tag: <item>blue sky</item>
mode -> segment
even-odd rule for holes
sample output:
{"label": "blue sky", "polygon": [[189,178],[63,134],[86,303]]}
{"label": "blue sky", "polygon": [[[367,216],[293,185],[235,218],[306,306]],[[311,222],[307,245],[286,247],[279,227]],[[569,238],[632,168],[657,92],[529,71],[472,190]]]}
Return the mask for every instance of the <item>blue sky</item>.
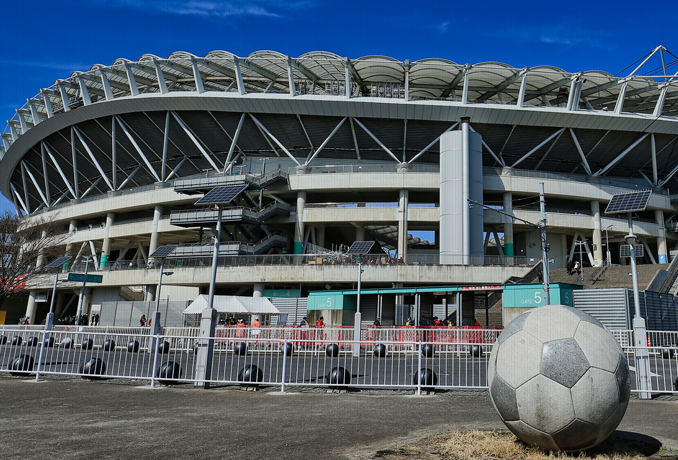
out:
{"label": "blue sky", "polygon": [[[601,70],[616,74],[661,44],[677,55],[675,27],[678,17],[678,2],[668,1],[646,4],[625,0],[568,5],[541,1],[418,2],[395,0],[388,2],[297,0],[201,1],[155,0],[72,0],[68,2],[27,0],[22,2],[5,1],[0,8],[0,39],[4,45],[0,58],[0,112],[3,129],[15,110],[45,87],[77,70],[88,70],[94,64],[110,64],[119,57],[135,60],[146,53],[165,57],[176,50],[201,55],[220,48],[244,57],[253,51],[271,49],[296,57],[308,51],[324,50],[352,58],[375,54],[413,60],[431,57],[445,58],[458,63],[503,62],[517,67],[551,65],[570,71]],[[0,212],[14,208],[3,196],[0,200]]]}

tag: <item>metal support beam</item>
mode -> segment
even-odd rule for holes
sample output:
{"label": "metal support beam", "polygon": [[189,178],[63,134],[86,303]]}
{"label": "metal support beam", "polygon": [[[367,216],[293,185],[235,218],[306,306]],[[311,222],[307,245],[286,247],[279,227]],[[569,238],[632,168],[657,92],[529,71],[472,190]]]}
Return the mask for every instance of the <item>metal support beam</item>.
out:
{"label": "metal support beam", "polygon": [[255,116],[250,113],[249,115],[256,124],[286,153],[286,155],[290,158],[299,166],[301,165],[297,160],[282,144],[276,137],[271,134],[268,130]]}
{"label": "metal support beam", "polygon": [[101,82],[104,89],[104,93],[106,98],[106,100],[113,100],[114,98],[113,92],[106,73],[104,69],[99,69],[99,73],[101,78]]}
{"label": "metal support beam", "polygon": [[42,89],[40,93],[40,96],[43,102],[43,104],[47,113],[47,117],[49,118],[53,117],[54,114],[53,109],[49,95],[47,91],[48,90]]}
{"label": "metal support beam", "polygon": [[169,175],[168,175],[166,180],[170,180],[178,171],[181,166],[186,162],[188,158],[186,157],[184,157],[172,171]]}
{"label": "metal support beam", "polygon": [[571,128],[568,128],[582,161],[582,164],[586,172],[589,176],[592,176],[592,173],[590,167],[584,154],[580,144],[574,132]]}
{"label": "metal support beam", "polygon": [[657,158],[656,146],[655,137],[654,133],[652,133],[650,138],[651,146],[651,157],[652,165],[653,181],[652,181],[654,185],[657,185],[658,181]]}
{"label": "metal support beam", "polygon": [[132,96],[138,96],[139,93],[135,77],[131,66],[126,64],[125,66],[125,70],[127,75],[128,83],[130,92]]}
{"label": "metal support beam", "polygon": [[311,161],[317,157],[317,156],[323,149],[336,133],[347,119],[347,117],[344,117],[333,130],[325,140],[320,146],[313,154],[304,164],[306,167]]}
{"label": "metal support beam", "polygon": [[224,168],[224,173],[231,169],[232,165],[231,160],[235,149],[237,144],[236,144],[242,128],[246,114],[244,112],[240,118],[236,131],[232,140],[231,146],[229,147],[229,151],[227,157]]}
{"label": "metal support beam", "polygon": [[117,124],[114,116],[111,120],[112,122],[111,130],[112,146],[112,182],[114,189],[117,189]]}
{"label": "metal support beam", "polygon": [[462,99],[461,104],[467,104],[468,102],[468,89],[470,77],[470,73],[469,72],[471,68],[472,67],[468,64],[467,64],[465,73],[464,78],[462,97]]}
{"label": "metal support beam", "polygon": [[68,189],[73,197],[73,198],[77,198],[77,194],[67,179],[65,174],[56,160],[49,147],[45,142],[40,143],[44,149],[54,165],[65,184]]}
{"label": "metal support beam", "polygon": [[165,94],[169,92],[163,72],[160,63],[156,60],[154,58],[153,62],[155,67],[156,75],[159,87],[160,93]]}
{"label": "metal support beam", "polygon": [[89,194],[97,185],[101,180],[101,178],[97,178],[97,180],[93,182],[91,186],[84,192],[80,198],[83,198]]}
{"label": "metal support beam", "polygon": [[196,92],[200,93],[204,93],[205,91],[203,83],[199,69],[197,60],[193,58],[191,60],[194,79],[195,84]]}
{"label": "metal support beam", "polygon": [[361,160],[361,157],[358,144],[352,117],[349,118],[352,135],[353,140],[356,153],[357,160]]}
{"label": "metal support beam", "polygon": [[50,191],[48,174],[47,169],[46,155],[44,145],[45,144],[41,143],[41,155],[43,175],[44,182],[45,188],[45,193],[47,200],[46,204],[49,208],[50,205]]}
{"label": "metal support beam", "polygon": [[[481,140],[482,144],[491,155],[502,167],[506,167],[506,165],[503,159],[496,155],[486,142],[481,138]],[[470,124],[469,123],[469,127],[471,131],[476,132]]]}
{"label": "metal support beam", "polygon": [[170,112],[197,148],[210,164],[215,171],[220,171],[220,169],[212,159],[208,153],[186,125],[181,119],[175,112]]}
{"label": "metal support beam", "polygon": [[85,82],[85,79],[80,76],[79,76],[77,77],[76,77],[80,91],[80,95],[82,99],[85,106],[91,105],[91,101],[88,89]]}
{"label": "metal support beam", "polygon": [[39,113],[35,104],[33,100],[29,99],[27,99],[27,104],[29,108],[33,122],[34,126],[40,123],[41,119]]}
{"label": "metal support beam", "polygon": [[25,214],[29,214],[29,211],[26,205],[18,192],[15,187],[13,183],[10,182],[10,186],[15,196],[25,213]]}
{"label": "metal support beam", "polygon": [[442,135],[452,130],[456,127],[458,126],[458,122],[456,122],[450,127],[445,131],[442,133],[437,137],[423,149],[412,158],[408,163],[409,164],[413,163],[413,162],[425,153],[434,145],[439,141]]}
{"label": "metal support beam", "polygon": [[541,148],[543,146],[550,141],[555,137],[559,135],[563,132],[565,128],[562,128],[554,133],[545,140],[538,145],[527,153],[513,164],[510,168],[515,168],[519,164]]}
{"label": "metal support beam", "polygon": [[637,140],[630,146],[626,149],[606,166],[602,169],[595,173],[594,176],[599,176],[603,174],[616,165],[620,161],[634,148],[647,137],[650,133],[646,133]]}
{"label": "metal support beam", "polygon": [[141,166],[137,166],[132,172],[121,184],[118,188],[117,190],[120,190],[124,188],[125,186],[132,178],[141,168]]}
{"label": "metal support beam", "polygon": [[101,166],[91,150],[79,131],[76,127],[72,127],[75,133],[88,154],[90,158],[99,172],[102,178],[113,192],[115,189],[105,174]]}
{"label": "metal support beam", "polygon": [[[30,177],[31,181],[36,188],[38,192],[44,203],[49,207],[49,203],[45,195],[39,185],[35,177],[30,169],[26,163],[22,160],[21,162],[22,166],[25,170],[29,177]],[[26,184],[24,182],[24,188]]]}
{"label": "metal support beam", "polygon": [[159,177],[154,169],[151,165],[148,159],[142,151],[136,141],[131,134],[124,123],[119,117],[116,116],[114,117],[132,144],[144,163],[145,163],[150,173],[155,177],[156,181],[161,182]]}
{"label": "metal support beam", "polygon": [[517,101],[517,106],[518,108],[522,108],[524,104],[525,95],[527,79],[527,75],[529,71],[529,68],[526,68],[521,81],[521,84]]}
{"label": "metal support beam", "polygon": [[624,100],[628,84],[625,81],[620,89],[614,111],[614,114],[617,115],[621,114],[622,110],[623,110]]}
{"label": "metal support beam", "polygon": [[61,81],[57,83],[57,88],[58,86],[60,96],[62,100],[62,106],[65,112],[71,111],[70,110],[69,103],[69,99],[70,99],[65,86],[63,82],[62,83]]}
{"label": "metal support beam", "polygon": [[391,156],[396,162],[400,163],[400,161],[379,139],[370,131],[356,118],[352,119],[372,138],[375,142]]}
{"label": "metal support beam", "polygon": [[168,148],[169,131],[170,119],[170,114],[169,110],[166,114],[165,127],[163,134],[163,148],[161,164],[161,179],[164,183],[166,176],[166,168]]}
{"label": "metal support beam", "polygon": [[235,73],[238,92],[241,96],[246,94],[246,89],[243,81],[241,67],[240,69],[239,60],[235,57],[233,61]]}
{"label": "metal support beam", "polygon": [[294,79],[292,63],[291,64],[291,59],[288,55],[287,61],[288,65],[288,82],[289,92],[290,96],[295,97],[296,95],[296,91]]}
{"label": "metal support beam", "polygon": [[78,180],[77,157],[77,153],[76,149],[74,128],[72,126],[70,131],[71,137],[72,162],[73,170],[75,195],[74,198],[79,198],[79,184]]}

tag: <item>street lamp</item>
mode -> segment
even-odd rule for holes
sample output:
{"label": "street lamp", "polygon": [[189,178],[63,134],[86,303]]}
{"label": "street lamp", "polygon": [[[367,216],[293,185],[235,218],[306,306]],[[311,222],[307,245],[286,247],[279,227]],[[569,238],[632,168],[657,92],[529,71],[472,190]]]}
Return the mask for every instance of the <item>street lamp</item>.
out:
{"label": "street lamp", "polygon": [[358,278],[357,301],[357,310],[354,319],[354,340],[352,346],[352,355],[355,357],[360,357],[361,321],[360,302],[361,298],[361,277],[363,272],[362,267],[362,255],[368,254],[374,243],[374,241],[355,241],[351,246],[347,252],[348,255],[355,255],[358,263]]}
{"label": "street lamp", "polygon": [[166,245],[158,248],[149,256],[154,259],[160,259],[160,265],[159,280],[156,292],[156,305],[152,325],[152,335],[157,335],[160,330],[160,317],[161,315],[159,309],[162,280],[163,274],[169,276],[173,274],[173,272],[164,272],[164,260],[171,255],[177,247],[177,245]]}
{"label": "street lamp", "polygon": [[89,263],[95,260],[93,256],[89,256],[84,259],[86,264],[84,277],[83,278],[83,283],[80,296],[80,301],[76,316],[76,325],[80,324],[85,295],[85,291],[87,279],[88,269]]}
{"label": "street lamp", "polygon": [[58,282],[59,272],[61,268],[66,262],[70,261],[72,257],[68,256],[66,257],[62,257],[47,265],[47,268],[57,268],[56,273],[53,291],[52,297],[50,305],[50,310],[47,316],[45,327],[45,331],[51,331],[54,321],[54,308],[56,295],[56,291]]}
{"label": "street lamp", "polygon": [[606,253],[607,261],[606,265],[611,265],[611,256],[609,243],[608,230],[612,228],[614,226],[612,225],[608,225],[604,230],[606,234]]}
{"label": "street lamp", "polygon": [[578,276],[577,281],[581,281],[582,285],[584,284],[584,275],[583,258],[582,246],[586,245],[586,241],[575,241],[575,243],[579,248],[579,252],[580,258],[579,260],[581,273],[579,277]]}

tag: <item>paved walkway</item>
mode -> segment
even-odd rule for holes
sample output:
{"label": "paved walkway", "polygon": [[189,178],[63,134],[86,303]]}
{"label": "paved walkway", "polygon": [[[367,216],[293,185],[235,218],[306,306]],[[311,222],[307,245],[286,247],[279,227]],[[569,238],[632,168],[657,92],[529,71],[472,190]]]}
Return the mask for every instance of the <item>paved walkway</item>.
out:
{"label": "paved walkway", "polygon": [[[413,396],[387,390],[328,394],[325,390],[308,389],[282,394],[276,390],[240,391],[232,387],[198,390],[188,385],[152,388],[118,380],[94,382],[57,377],[41,382],[16,378],[1,374],[0,382],[0,457],[15,459],[51,458],[88,459],[134,458],[139,459],[171,458],[220,459],[254,458],[297,459],[369,458],[371,452],[406,444],[429,434],[466,429],[504,429],[486,392],[443,392],[428,396]],[[618,430],[652,437],[671,449],[678,449],[678,400],[643,401],[633,400]]]}

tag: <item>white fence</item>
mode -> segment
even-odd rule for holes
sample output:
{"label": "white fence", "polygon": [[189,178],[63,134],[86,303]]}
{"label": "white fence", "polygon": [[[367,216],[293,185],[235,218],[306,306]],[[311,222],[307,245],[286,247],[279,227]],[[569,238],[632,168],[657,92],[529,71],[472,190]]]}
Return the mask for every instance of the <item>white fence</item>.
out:
{"label": "white fence", "polygon": [[[149,328],[128,328],[61,326],[49,332],[33,327],[0,328],[0,372],[24,375],[62,374],[95,378],[147,379],[153,385],[159,380],[165,383],[192,383],[202,385],[256,384],[278,386],[284,391],[289,386],[303,386],[412,389],[419,392],[423,389],[480,389],[488,387],[487,376],[488,359],[499,330],[466,328],[362,328],[359,341],[353,337],[352,328],[315,328],[281,327],[241,328],[219,327],[213,337],[200,337],[198,328],[167,328],[158,336],[149,335]],[[651,393],[678,393],[678,346],[671,344],[660,346],[649,346]],[[633,375],[635,375],[635,353],[631,331],[614,331],[622,345]],[[211,372],[207,375],[197,373],[200,345],[213,345],[204,362]],[[678,338],[678,333],[648,332],[649,340],[670,341]],[[632,376],[632,391],[637,391],[638,385]]]}

